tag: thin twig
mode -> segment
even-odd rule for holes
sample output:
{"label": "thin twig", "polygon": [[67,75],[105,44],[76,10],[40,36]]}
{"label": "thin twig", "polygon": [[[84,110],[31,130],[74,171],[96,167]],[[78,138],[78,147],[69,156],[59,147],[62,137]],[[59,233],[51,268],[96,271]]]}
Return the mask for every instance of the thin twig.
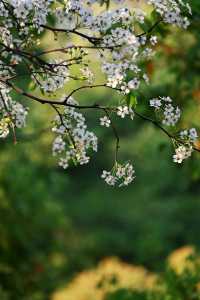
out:
{"label": "thin twig", "polygon": [[[157,122],[157,121],[150,118],[141,114],[142,113],[139,113],[134,110],[135,115],[142,119],[151,123],[159,129],[169,137],[170,139],[175,141],[179,143],[180,144],[184,145],[185,144],[184,141],[183,141],[179,139],[175,136],[173,135],[169,132]],[[200,149],[194,146],[191,148],[195,151],[200,152]]]}

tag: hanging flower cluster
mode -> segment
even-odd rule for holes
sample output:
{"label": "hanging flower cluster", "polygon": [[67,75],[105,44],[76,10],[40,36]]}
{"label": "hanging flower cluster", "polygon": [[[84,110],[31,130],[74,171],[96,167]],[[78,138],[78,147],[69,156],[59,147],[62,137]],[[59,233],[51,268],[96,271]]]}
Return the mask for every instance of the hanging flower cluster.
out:
{"label": "hanging flower cluster", "polygon": [[160,115],[162,120],[162,124],[169,126],[175,126],[179,120],[181,116],[181,112],[178,106],[173,106],[172,102],[173,102],[171,98],[169,97],[160,97],[155,99],[150,100],[150,106],[151,106],[155,108],[156,112],[159,112],[159,116]]}
{"label": "hanging flower cluster", "polygon": [[[139,92],[141,84],[151,83],[144,69],[144,63],[153,56],[158,39],[154,31],[156,27],[163,23],[170,24],[184,29],[188,28],[191,11],[189,4],[181,0],[145,0],[141,2],[150,6],[154,16],[151,27],[147,31],[143,30],[146,21],[149,17],[148,13],[139,8],[140,0],[137,1],[137,8],[132,1],[123,0],[4,0],[0,3],[0,137],[6,138],[11,128],[15,135],[15,129],[24,127],[26,123],[27,110],[18,102],[12,100],[11,95],[19,94],[30,100],[49,105],[53,108],[56,114],[53,127],[53,131],[56,135],[53,145],[53,155],[58,157],[58,164],[65,169],[72,163],[81,165],[90,162],[90,150],[97,151],[97,138],[95,134],[87,129],[86,118],[80,111],[86,109],[101,110],[104,114],[100,119],[100,125],[112,129],[116,140],[115,159],[112,171],[104,171],[102,177],[109,185],[115,185],[124,186],[133,181],[135,172],[131,163],[118,163],[119,138],[112,119],[113,115],[123,118],[129,117],[133,120],[135,115],[147,119],[136,112],[135,92]],[[104,106],[97,104],[82,106],[73,98],[76,92],[86,89],[103,87],[114,90],[122,97],[121,102]],[[150,106],[155,109],[157,119],[152,122],[161,128],[167,126],[174,127],[178,122],[182,112],[172,101],[170,97],[161,97],[150,100]],[[178,136],[168,133],[176,146],[175,153],[173,160],[179,163],[192,154],[195,142],[198,137],[197,131],[193,128],[181,132]],[[19,80],[23,77],[31,81],[31,92],[23,90],[19,84]],[[43,45],[43,33],[47,33],[55,40],[52,47]],[[73,81],[77,81],[77,88],[68,93],[66,91]],[[104,79],[103,83],[98,83],[99,72]],[[64,94],[60,99],[54,99],[59,92]],[[92,66],[95,58],[95,70]]]}
{"label": "hanging flower cluster", "polygon": [[66,107],[62,115],[58,114],[54,122],[55,124],[52,130],[57,134],[53,144],[53,156],[59,156],[59,165],[66,169],[69,165],[70,161],[77,165],[78,164],[83,165],[89,162],[90,158],[87,154],[88,150],[91,149],[94,151],[97,151],[97,138],[94,133],[87,130],[87,126],[85,122],[85,117],[79,112],[77,112],[75,108],[78,104],[71,96],[68,100],[68,104],[75,106],[73,107]]}
{"label": "hanging flower cluster", "polygon": [[179,135],[180,137],[180,141],[178,138],[175,142],[178,146],[175,150],[175,154],[173,157],[173,161],[177,163],[182,163],[182,161],[188,158],[192,155],[192,153],[194,150],[194,145],[198,138],[198,136],[197,132],[195,128],[190,128],[192,129],[181,131]]}
{"label": "hanging flower cluster", "polygon": [[108,171],[104,170],[101,176],[105,181],[108,185],[112,186],[117,185],[120,187],[129,185],[134,179],[136,177],[134,176],[135,172],[133,167],[130,163],[122,164],[116,163],[111,171]]}
{"label": "hanging flower cluster", "polygon": [[26,117],[28,112],[26,108],[21,104],[17,102],[13,101],[9,94],[9,89],[6,89],[1,83],[0,86],[0,138],[4,138],[8,136],[10,130],[14,132],[15,128],[22,128],[26,126]]}

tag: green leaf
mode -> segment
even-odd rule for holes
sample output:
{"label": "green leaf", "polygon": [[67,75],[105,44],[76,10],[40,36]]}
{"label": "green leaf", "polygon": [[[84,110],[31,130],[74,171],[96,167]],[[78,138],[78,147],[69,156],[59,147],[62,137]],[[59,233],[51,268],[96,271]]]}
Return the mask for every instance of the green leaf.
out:
{"label": "green leaf", "polygon": [[101,0],[100,4],[102,7],[105,3],[108,10],[110,4],[110,0]]}
{"label": "green leaf", "polygon": [[129,107],[130,108],[134,108],[135,109],[137,105],[138,101],[137,103],[137,98],[134,94],[130,93],[127,97],[127,104]]}

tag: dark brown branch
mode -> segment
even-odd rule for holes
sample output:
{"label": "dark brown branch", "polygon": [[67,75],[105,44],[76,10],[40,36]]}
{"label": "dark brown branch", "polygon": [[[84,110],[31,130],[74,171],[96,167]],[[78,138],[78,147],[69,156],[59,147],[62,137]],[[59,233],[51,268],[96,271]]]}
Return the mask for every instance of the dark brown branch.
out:
{"label": "dark brown branch", "polygon": [[[104,106],[101,106],[97,104],[89,105],[85,105],[79,106],[81,105],[75,105],[68,103],[67,102],[70,97],[75,93],[80,90],[85,89],[89,89],[101,87],[107,87],[106,84],[102,84],[90,86],[82,86],[72,91],[63,101],[55,100],[50,100],[41,98],[27,92],[26,92],[18,87],[15,86],[7,80],[7,81],[0,79],[0,83],[1,82],[11,88],[17,93],[21,95],[29,98],[38,102],[42,104],[48,104],[52,105],[52,104],[56,105],[72,107],[79,109],[88,109],[93,108],[100,109],[104,109]],[[111,89],[113,88],[109,87],[107,88],[111,88]]]}
{"label": "dark brown branch", "polygon": [[136,36],[138,37],[142,37],[142,36],[150,34],[162,21],[162,19],[157,20],[147,31],[146,31]]}
{"label": "dark brown branch", "polygon": [[77,35],[85,39],[86,39],[93,44],[98,43],[101,39],[102,38],[92,37],[94,36],[89,36],[85,34],[75,30],[74,28],[74,30],[70,30],[62,28],[55,28],[47,25],[43,25],[40,27],[44,27],[42,28],[49,30],[53,32],[58,32],[69,33]]}
{"label": "dark brown branch", "polygon": [[66,50],[73,49],[88,49],[89,51],[89,49],[93,50],[91,49],[98,50],[110,50],[114,49],[114,47],[102,46],[91,46],[75,45],[69,45],[71,46],[61,48],[57,48],[49,50],[43,51],[35,55],[36,56],[41,56],[46,54],[57,53],[55,52],[65,53],[68,51]]}
{"label": "dark brown branch", "polygon": [[[135,115],[142,119],[151,123],[163,132],[171,139],[179,143],[180,144],[185,145],[184,141],[183,141],[179,139],[175,136],[170,133],[155,120],[152,119],[141,114],[142,113],[137,112],[134,110]],[[200,149],[194,146],[193,145],[192,149],[198,152],[200,152]]]}
{"label": "dark brown branch", "polygon": [[[100,87],[105,87],[112,88],[103,84],[91,86],[83,86],[76,89],[71,92],[63,101],[53,100],[44,99],[37,97],[36,96],[26,92],[15,86],[7,80],[6,82],[1,79],[0,78],[0,82],[1,82],[11,88],[16,92],[31,99],[43,104],[57,105],[64,106],[72,107],[78,109],[98,109],[103,110],[107,115],[109,111],[116,111],[116,108],[112,107],[100,106],[99,104],[87,105],[74,105],[67,102],[70,97],[75,93],[83,89],[93,88]],[[178,142],[179,143],[184,145],[185,143],[169,132],[156,121],[134,110],[136,116],[140,117],[140,118],[153,124],[169,137],[171,139]],[[114,132],[116,139],[116,148],[118,152],[119,146],[119,138],[116,130],[114,126],[113,131]],[[200,149],[194,146],[193,145],[193,150],[200,152]]]}

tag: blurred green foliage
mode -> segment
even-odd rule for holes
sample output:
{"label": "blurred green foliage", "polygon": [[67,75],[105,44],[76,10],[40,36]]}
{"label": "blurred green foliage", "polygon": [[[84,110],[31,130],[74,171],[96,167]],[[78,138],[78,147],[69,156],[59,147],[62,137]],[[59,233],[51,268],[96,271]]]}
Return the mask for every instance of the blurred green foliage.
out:
{"label": "blurred green foliage", "polygon": [[[121,158],[134,160],[138,178],[133,185],[125,189],[115,189],[105,186],[99,177],[101,170],[111,165],[114,143],[112,132],[98,127],[98,117],[88,112],[89,122],[99,136],[100,143],[98,156],[96,154],[89,166],[64,171],[58,168],[51,154],[52,135],[49,129],[52,112],[46,107],[31,103],[33,111],[29,118],[29,126],[24,132],[18,134],[18,144],[14,146],[12,140],[0,142],[1,153],[0,158],[1,171],[0,178],[0,300],[46,300],[52,291],[82,269],[89,268],[105,256],[116,255],[129,262],[141,263],[154,270],[161,269],[162,261],[171,250],[186,244],[193,244],[200,247],[199,231],[200,223],[199,213],[200,209],[200,160],[197,154],[182,166],[174,165],[171,161],[172,150],[166,137],[150,124],[144,123],[137,119],[133,121],[116,121],[121,140]],[[192,4],[194,15],[192,24],[187,34],[176,30],[160,32],[164,37],[159,46],[159,55],[148,64],[148,71],[153,84],[143,88],[138,98],[138,109],[147,114],[146,105],[149,98],[159,95],[171,95],[184,109],[183,126],[199,126],[200,112],[200,34],[199,30],[200,20],[200,2],[193,0]],[[112,95],[108,93],[96,91],[81,96],[82,101],[94,100],[107,102]],[[120,291],[120,296],[107,298],[113,300],[147,299],[140,294],[130,298],[124,291]]]}

